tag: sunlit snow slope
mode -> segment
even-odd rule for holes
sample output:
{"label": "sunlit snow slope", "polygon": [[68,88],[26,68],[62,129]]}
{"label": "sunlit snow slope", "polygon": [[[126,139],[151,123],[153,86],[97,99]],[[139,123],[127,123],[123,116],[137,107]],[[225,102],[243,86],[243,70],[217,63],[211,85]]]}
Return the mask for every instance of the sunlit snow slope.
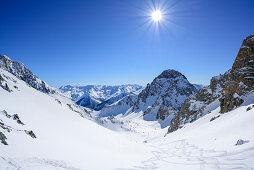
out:
{"label": "sunlit snow slope", "polygon": [[[36,90],[6,71],[0,69],[0,73],[5,80],[2,84],[6,83],[12,92],[9,92],[0,87],[0,122],[9,127],[10,132],[0,127],[0,131],[6,136],[8,145],[4,145],[0,142],[0,169],[77,169],[110,169],[120,167],[128,167],[143,159],[148,151],[144,145],[131,141],[125,136],[109,130],[85,118],[81,117],[78,113],[71,110],[65,103],[56,101],[55,98]],[[16,120],[9,118],[4,115],[4,110],[10,115],[17,114],[24,125],[18,124]],[[32,130],[37,138],[32,138],[21,130]]]}

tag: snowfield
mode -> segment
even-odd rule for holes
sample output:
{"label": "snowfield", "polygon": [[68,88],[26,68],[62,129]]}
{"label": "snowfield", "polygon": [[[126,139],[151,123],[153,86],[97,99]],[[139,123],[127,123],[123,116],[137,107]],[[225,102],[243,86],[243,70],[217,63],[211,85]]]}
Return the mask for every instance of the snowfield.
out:
{"label": "snowfield", "polygon": [[[7,82],[8,87],[13,91],[9,92],[0,87],[0,122],[8,126],[12,131],[3,130],[0,126],[0,131],[7,137],[6,141],[9,145],[4,145],[0,142],[0,169],[39,170],[53,170],[57,169],[68,170],[93,170],[154,169],[191,169],[195,170],[200,169],[204,170],[215,169],[254,169],[254,99],[254,94],[250,95],[248,101],[245,105],[225,114],[220,114],[218,108],[194,122],[186,124],[180,129],[175,132],[166,135],[167,128],[161,129],[160,124],[156,121],[144,121],[142,117],[143,112],[135,113],[129,112],[125,115],[120,114],[116,116],[104,117],[96,117],[100,112],[94,112],[95,117],[90,117],[89,113],[83,112],[81,108],[75,108],[81,112],[73,111],[67,104],[72,104],[74,103],[63,96],[58,96],[56,101],[56,96],[43,93],[31,87],[8,72],[0,69],[0,73]],[[18,123],[11,117],[6,117],[4,110],[10,115],[18,114],[20,120],[24,125]],[[28,132],[32,130],[37,137],[33,138],[24,131]],[[237,143],[243,145],[235,145],[239,139],[244,141]]]}
{"label": "snowfield", "polygon": [[[148,147],[139,142],[129,140],[126,135],[112,131],[104,127],[99,125],[92,121],[82,117],[77,113],[70,110],[67,105],[56,102],[54,98],[27,86],[24,82],[19,80],[8,72],[1,70],[1,72],[17,81],[17,83],[8,80],[8,86],[13,90],[11,93],[1,88],[0,89],[0,99],[1,97],[0,111],[6,110],[10,114],[18,114],[26,129],[33,131],[37,137],[34,139],[24,133],[13,130],[10,133],[5,131],[8,145],[0,145],[0,169],[57,169],[111,169],[121,167],[128,167],[138,162],[149,155],[149,151]],[[9,121],[7,126],[17,126],[15,121]],[[18,86],[18,90],[14,89],[13,85]]]}

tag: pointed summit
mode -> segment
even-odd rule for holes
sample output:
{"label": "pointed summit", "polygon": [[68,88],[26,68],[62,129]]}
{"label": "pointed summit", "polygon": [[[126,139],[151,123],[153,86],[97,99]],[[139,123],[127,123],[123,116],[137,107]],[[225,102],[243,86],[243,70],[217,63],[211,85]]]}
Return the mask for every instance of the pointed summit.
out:
{"label": "pointed summit", "polygon": [[169,69],[164,71],[156,78],[160,78],[158,79],[163,78],[170,79],[174,79],[178,77],[183,77],[185,80],[186,78],[184,75],[177,71],[172,69]]}

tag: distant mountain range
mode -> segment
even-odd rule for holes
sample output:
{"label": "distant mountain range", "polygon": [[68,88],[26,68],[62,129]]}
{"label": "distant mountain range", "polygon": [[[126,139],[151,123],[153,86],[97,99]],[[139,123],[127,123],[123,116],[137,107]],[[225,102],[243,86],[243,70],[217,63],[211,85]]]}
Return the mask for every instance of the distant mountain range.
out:
{"label": "distant mountain range", "polygon": [[96,110],[101,110],[105,105],[109,105],[114,103],[118,101],[126,96],[130,94],[137,94],[142,90],[143,86],[134,84],[129,84],[125,85],[117,85],[113,86],[105,85],[87,85],[83,86],[77,85],[72,85],[60,86],[59,90],[74,101],[79,105]]}

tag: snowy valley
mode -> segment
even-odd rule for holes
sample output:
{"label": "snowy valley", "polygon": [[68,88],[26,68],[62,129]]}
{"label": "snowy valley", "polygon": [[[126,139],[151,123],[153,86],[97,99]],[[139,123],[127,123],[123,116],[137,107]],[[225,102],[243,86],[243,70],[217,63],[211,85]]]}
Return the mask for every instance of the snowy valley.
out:
{"label": "snowy valley", "polygon": [[0,169],[29,170],[49,170],[53,169],[72,170],[98,170],[103,169],[107,170],[140,169],[203,169],[207,170],[214,169],[254,169],[254,61],[254,35],[245,38],[231,69],[223,74],[212,78],[209,85],[203,87],[190,83],[183,74],[173,69],[165,70],[145,87],[138,85],[105,86],[101,85],[69,85],[58,88],[51,87],[37,77],[21,63],[16,62],[4,55],[0,55]]}

